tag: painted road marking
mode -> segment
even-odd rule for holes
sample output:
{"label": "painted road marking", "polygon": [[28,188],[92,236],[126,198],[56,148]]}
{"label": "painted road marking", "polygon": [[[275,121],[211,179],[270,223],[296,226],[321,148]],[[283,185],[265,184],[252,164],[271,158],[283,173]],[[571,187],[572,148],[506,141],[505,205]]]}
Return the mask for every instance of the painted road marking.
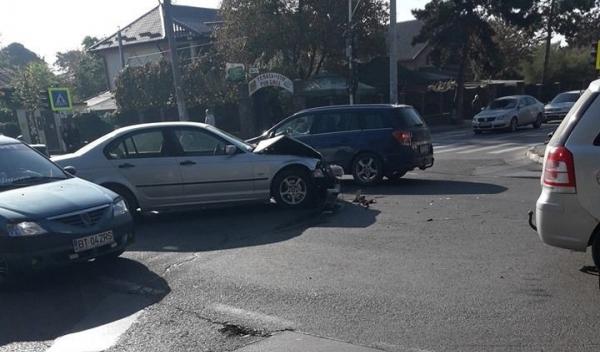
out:
{"label": "painted road marking", "polygon": [[454,152],[456,151],[463,150],[475,147],[475,145],[466,145],[468,146],[457,147],[455,148],[445,149],[438,152],[436,153],[438,154],[450,152]]}
{"label": "painted road marking", "polygon": [[484,147],[477,147],[476,149],[463,151],[458,152],[458,154],[468,154],[480,152],[489,150],[496,149],[504,147],[511,146],[515,145],[515,143],[505,143],[503,144],[490,146]]}
{"label": "painted road marking", "polygon": [[521,146],[513,147],[491,152],[488,153],[491,154],[499,154],[506,153],[522,149],[526,149],[529,148],[525,145],[523,145]]}

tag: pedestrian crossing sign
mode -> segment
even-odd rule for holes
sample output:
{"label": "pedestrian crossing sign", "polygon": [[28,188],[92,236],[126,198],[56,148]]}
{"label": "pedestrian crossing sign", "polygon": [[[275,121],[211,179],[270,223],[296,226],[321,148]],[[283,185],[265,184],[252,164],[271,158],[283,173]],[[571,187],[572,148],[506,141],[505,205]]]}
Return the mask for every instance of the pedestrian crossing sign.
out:
{"label": "pedestrian crossing sign", "polygon": [[70,92],[68,88],[49,88],[48,90],[50,103],[52,111],[68,111],[72,110],[72,102]]}

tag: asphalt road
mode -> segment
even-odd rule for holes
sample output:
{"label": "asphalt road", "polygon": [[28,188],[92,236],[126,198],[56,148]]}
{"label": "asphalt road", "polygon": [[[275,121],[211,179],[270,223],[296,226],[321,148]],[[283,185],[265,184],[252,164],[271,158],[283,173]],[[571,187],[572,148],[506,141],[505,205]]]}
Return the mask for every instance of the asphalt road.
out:
{"label": "asphalt road", "polygon": [[526,212],[533,207],[539,192],[539,166],[525,159],[526,148],[542,141],[552,126],[539,130],[525,129],[514,134],[498,133],[475,136],[468,130],[435,134],[436,164],[432,170],[413,172],[398,182],[360,190],[376,202],[367,209],[351,202],[358,189],[347,179],[338,209],[332,212],[280,210],[270,204],[159,216],[147,220],[138,228],[138,242],[121,259],[111,264],[91,263],[30,278],[23,286],[0,294],[0,351],[232,351],[255,342],[266,341],[284,331],[293,331],[388,351],[599,351],[600,347],[600,295],[598,275],[584,268],[593,264],[589,253],[574,253],[544,246],[527,224]]}

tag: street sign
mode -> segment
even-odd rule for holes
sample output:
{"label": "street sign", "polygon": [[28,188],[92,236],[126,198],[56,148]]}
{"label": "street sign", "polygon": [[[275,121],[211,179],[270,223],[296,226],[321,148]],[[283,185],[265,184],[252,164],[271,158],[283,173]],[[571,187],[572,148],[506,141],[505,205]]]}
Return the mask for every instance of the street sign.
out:
{"label": "street sign", "polygon": [[72,102],[70,92],[68,88],[49,88],[48,90],[51,109],[56,112],[63,111],[68,111],[72,110]]}
{"label": "street sign", "polygon": [[278,87],[286,90],[292,94],[294,94],[294,86],[292,81],[287,77],[283,75],[276,73],[265,73],[260,75],[259,75],[249,82],[249,94],[252,95],[257,91],[262,88],[269,87]]}
{"label": "street sign", "polygon": [[226,63],[226,80],[234,82],[241,81],[245,80],[245,66],[244,64],[232,63]]}

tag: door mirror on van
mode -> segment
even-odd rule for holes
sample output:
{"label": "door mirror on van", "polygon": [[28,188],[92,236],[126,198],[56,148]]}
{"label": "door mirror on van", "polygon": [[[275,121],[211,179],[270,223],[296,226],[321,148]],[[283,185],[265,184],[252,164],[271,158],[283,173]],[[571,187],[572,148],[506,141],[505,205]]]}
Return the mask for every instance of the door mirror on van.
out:
{"label": "door mirror on van", "polygon": [[75,176],[77,172],[77,170],[72,166],[67,166],[63,168],[64,171],[71,175]]}

